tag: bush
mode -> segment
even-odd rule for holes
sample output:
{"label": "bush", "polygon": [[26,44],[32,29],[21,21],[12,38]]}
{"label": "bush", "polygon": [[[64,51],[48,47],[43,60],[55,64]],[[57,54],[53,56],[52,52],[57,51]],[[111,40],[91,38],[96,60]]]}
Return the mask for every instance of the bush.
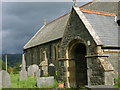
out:
{"label": "bush", "polygon": [[115,79],[115,87],[120,88],[120,77],[119,77]]}

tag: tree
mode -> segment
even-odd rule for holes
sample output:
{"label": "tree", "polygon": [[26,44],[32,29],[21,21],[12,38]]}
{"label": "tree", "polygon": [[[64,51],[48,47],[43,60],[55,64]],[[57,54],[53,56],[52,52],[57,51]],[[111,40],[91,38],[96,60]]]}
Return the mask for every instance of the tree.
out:
{"label": "tree", "polygon": [[4,61],[3,62],[1,58],[0,60],[0,69],[2,70],[6,70],[6,65]]}

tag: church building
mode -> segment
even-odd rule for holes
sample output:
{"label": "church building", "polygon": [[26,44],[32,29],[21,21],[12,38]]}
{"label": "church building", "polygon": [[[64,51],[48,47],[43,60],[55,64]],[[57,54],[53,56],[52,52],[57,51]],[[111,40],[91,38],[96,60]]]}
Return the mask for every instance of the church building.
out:
{"label": "church building", "polygon": [[66,87],[70,88],[71,87],[75,87],[87,85],[114,85],[115,80],[118,76],[120,71],[119,69],[120,59],[119,60],[120,46],[119,38],[120,32],[120,22],[119,5],[119,0],[109,0],[113,2],[105,2],[105,0],[94,0],[80,7],[75,3],[72,8],[71,12],[68,13],[58,18],[53,21],[42,26],[40,30],[35,34],[27,44],[23,47],[24,49],[25,58],[27,67],[31,65],[36,64],[40,66],[40,67],[44,67],[44,75],[49,75],[50,70],[49,67],[50,64],[54,64],[55,68],[56,76],[60,81],[64,81]]}

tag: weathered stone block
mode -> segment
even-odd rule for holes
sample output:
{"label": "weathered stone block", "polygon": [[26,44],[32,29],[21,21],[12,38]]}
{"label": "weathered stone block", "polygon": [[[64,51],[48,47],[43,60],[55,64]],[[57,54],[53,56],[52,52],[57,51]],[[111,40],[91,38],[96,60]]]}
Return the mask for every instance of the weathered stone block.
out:
{"label": "weathered stone block", "polygon": [[52,77],[41,77],[37,78],[37,86],[40,87],[44,87],[42,86],[46,87],[54,85],[54,77],[50,76]]}

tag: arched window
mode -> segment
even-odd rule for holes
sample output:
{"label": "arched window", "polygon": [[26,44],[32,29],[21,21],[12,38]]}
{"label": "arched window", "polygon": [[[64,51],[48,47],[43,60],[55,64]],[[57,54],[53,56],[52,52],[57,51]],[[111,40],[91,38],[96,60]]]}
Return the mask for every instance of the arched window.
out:
{"label": "arched window", "polygon": [[54,46],[54,60],[58,59],[57,58],[56,55],[57,57],[56,50],[57,52],[56,47],[57,46]]}
{"label": "arched window", "polygon": [[40,52],[40,62],[43,61],[43,49],[41,47]]}
{"label": "arched window", "polygon": [[60,56],[60,45],[58,43],[57,48],[57,58],[61,57]]}
{"label": "arched window", "polygon": [[[48,59],[47,54],[47,50],[46,48],[43,52],[43,60],[49,60]],[[48,61],[46,61],[46,62],[47,62]]]}

